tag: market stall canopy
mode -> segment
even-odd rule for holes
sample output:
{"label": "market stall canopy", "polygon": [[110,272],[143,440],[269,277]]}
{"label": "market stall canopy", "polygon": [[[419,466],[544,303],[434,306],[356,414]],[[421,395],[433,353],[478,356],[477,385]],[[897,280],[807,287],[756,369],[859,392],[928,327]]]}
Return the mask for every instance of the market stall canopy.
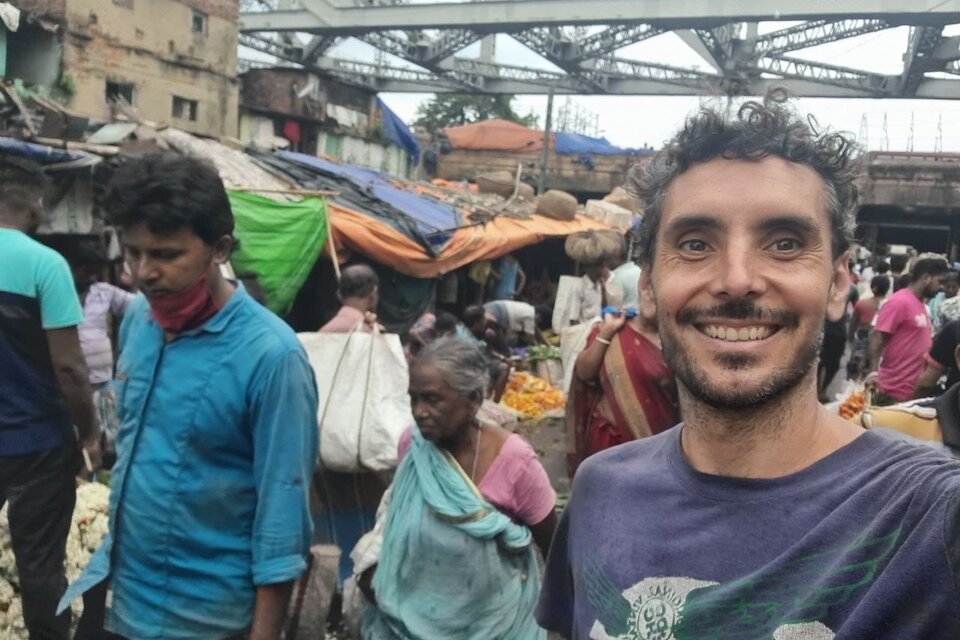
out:
{"label": "market stall canopy", "polygon": [[367,216],[336,204],[331,204],[330,212],[335,241],[338,246],[367,256],[403,274],[420,278],[434,278],[479,260],[491,260],[552,237],[564,237],[575,232],[593,229],[610,229],[605,224],[580,216],[570,222],[560,221],[538,215],[525,219],[501,216],[482,224],[467,226],[457,230],[441,252],[435,256],[430,255],[415,243],[389,226],[382,224],[372,224]]}
{"label": "market stall canopy", "polygon": [[235,221],[235,232],[240,244],[231,259],[236,273],[255,272],[266,296],[268,308],[281,315],[287,312],[318,258],[327,239],[326,204],[322,198],[308,198],[295,202],[279,202],[251,193],[227,191]]}
{"label": "market stall canopy", "polygon": [[334,191],[339,194],[331,199],[331,204],[348,209],[369,218],[369,224],[379,223],[389,227],[418,246],[429,255],[439,254],[451,236],[451,230],[463,226],[463,215],[460,209],[436,200],[420,196],[413,190],[404,188],[404,183],[383,173],[346,164],[341,164],[304,154],[284,151],[273,154],[251,152],[261,162],[279,171],[305,189]]}
{"label": "market stall canopy", "polygon": [[542,150],[543,144],[543,132],[531,129],[510,121],[499,119],[494,119],[461,126],[442,129],[442,133],[446,135],[453,149],[490,150],[516,152],[529,152]]}
{"label": "market stall canopy", "polygon": [[215,140],[198,137],[174,128],[168,128],[157,132],[157,140],[163,145],[177,152],[202,158],[214,164],[227,189],[264,189],[267,198],[279,201],[292,200],[292,196],[285,195],[281,192],[294,188],[291,182],[280,178],[261,167],[247,154]]}

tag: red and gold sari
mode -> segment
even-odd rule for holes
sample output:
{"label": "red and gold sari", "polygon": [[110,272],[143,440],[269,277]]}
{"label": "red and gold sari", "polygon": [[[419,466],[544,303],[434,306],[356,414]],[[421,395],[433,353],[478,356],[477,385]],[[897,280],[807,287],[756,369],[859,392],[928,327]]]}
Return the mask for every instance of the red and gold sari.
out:
{"label": "red and gold sari", "polygon": [[[608,348],[597,380],[592,384],[581,382],[574,374],[566,411],[568,468],[571,478],[582,461],[593,454],[619,444],[659,433],[679,423],[675,379],[659,348],[627,323],[612,340]],[[587,349],[594,343],[600,328],[598,324],[592,329],[587,342]]]}

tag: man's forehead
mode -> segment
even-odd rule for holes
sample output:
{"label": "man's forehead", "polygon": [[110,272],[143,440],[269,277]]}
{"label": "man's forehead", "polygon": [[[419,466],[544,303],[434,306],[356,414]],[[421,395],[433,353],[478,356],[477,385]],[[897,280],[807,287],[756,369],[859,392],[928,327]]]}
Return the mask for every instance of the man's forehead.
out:
{"label": "man's forehead", "polygon": [[810,167],[772,156],[759,160],[728,159],[718,158],[695,165],[675,178],[668,187],[661,211],[660,231],[669,226],[670,219],[679,216],[695,216],[714,219],[718,224],[728,225],[746,221],[756,222],[766,217],[772,218],[785,215],[814,218],[821,224],[828,222],[825,183],[820,175]]}
{"label": "man's forehead", "polygon": [[145,225],[137,225],[132,227],[121,229],[119,234],[122,242],[129,246],[172,247],[180,247],[202,241],[193,231],[190,227],[184,226],[172,231],[159,233],[152,231]]}

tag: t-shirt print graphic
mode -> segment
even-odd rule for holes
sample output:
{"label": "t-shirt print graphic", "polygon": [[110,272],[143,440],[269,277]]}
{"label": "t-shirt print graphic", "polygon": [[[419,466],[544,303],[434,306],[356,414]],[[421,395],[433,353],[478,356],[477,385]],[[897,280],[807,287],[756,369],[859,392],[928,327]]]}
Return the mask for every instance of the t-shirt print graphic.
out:
{"label": "t-shirt print graphic", "polygon": [[842,546],[779,565],[771,572],[769,567],[744,578],[723,584],[686,577],[649,577],[620,592],[594,560],[587,557],[583,569],[588,599],[595,609],[597,618],[590,631],[590,639],[599,640],[832,640],[836,634],[821,621],[832,611],[846,604],[854,594],[872,583],[879,569],[897,546],[900,533],[898,529],[886,537],[863,537],[853,544]]}

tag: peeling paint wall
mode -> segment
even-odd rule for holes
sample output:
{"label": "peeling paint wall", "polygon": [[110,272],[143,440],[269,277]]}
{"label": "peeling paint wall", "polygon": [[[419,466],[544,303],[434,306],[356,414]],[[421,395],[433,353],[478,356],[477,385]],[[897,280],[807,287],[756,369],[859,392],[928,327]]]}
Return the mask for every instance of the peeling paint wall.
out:
{"label": "peeling paint wall", "polygon": [[[238,86],[236,74],[238,3],[234,0],[65,0],[62,69],[76,89],[67,107],[102,120],[110,117],[107,95],[107,82],[133,86],[133,103],[143,118],[168,123],[192,132],[213,135],[237,136]],[[196,102],[195,119],[174,117],[174,96]],[[194,31],[194,11],[205,14],[202,30]],[[56,5],[42,0],[28,0],[22,4]]]}

